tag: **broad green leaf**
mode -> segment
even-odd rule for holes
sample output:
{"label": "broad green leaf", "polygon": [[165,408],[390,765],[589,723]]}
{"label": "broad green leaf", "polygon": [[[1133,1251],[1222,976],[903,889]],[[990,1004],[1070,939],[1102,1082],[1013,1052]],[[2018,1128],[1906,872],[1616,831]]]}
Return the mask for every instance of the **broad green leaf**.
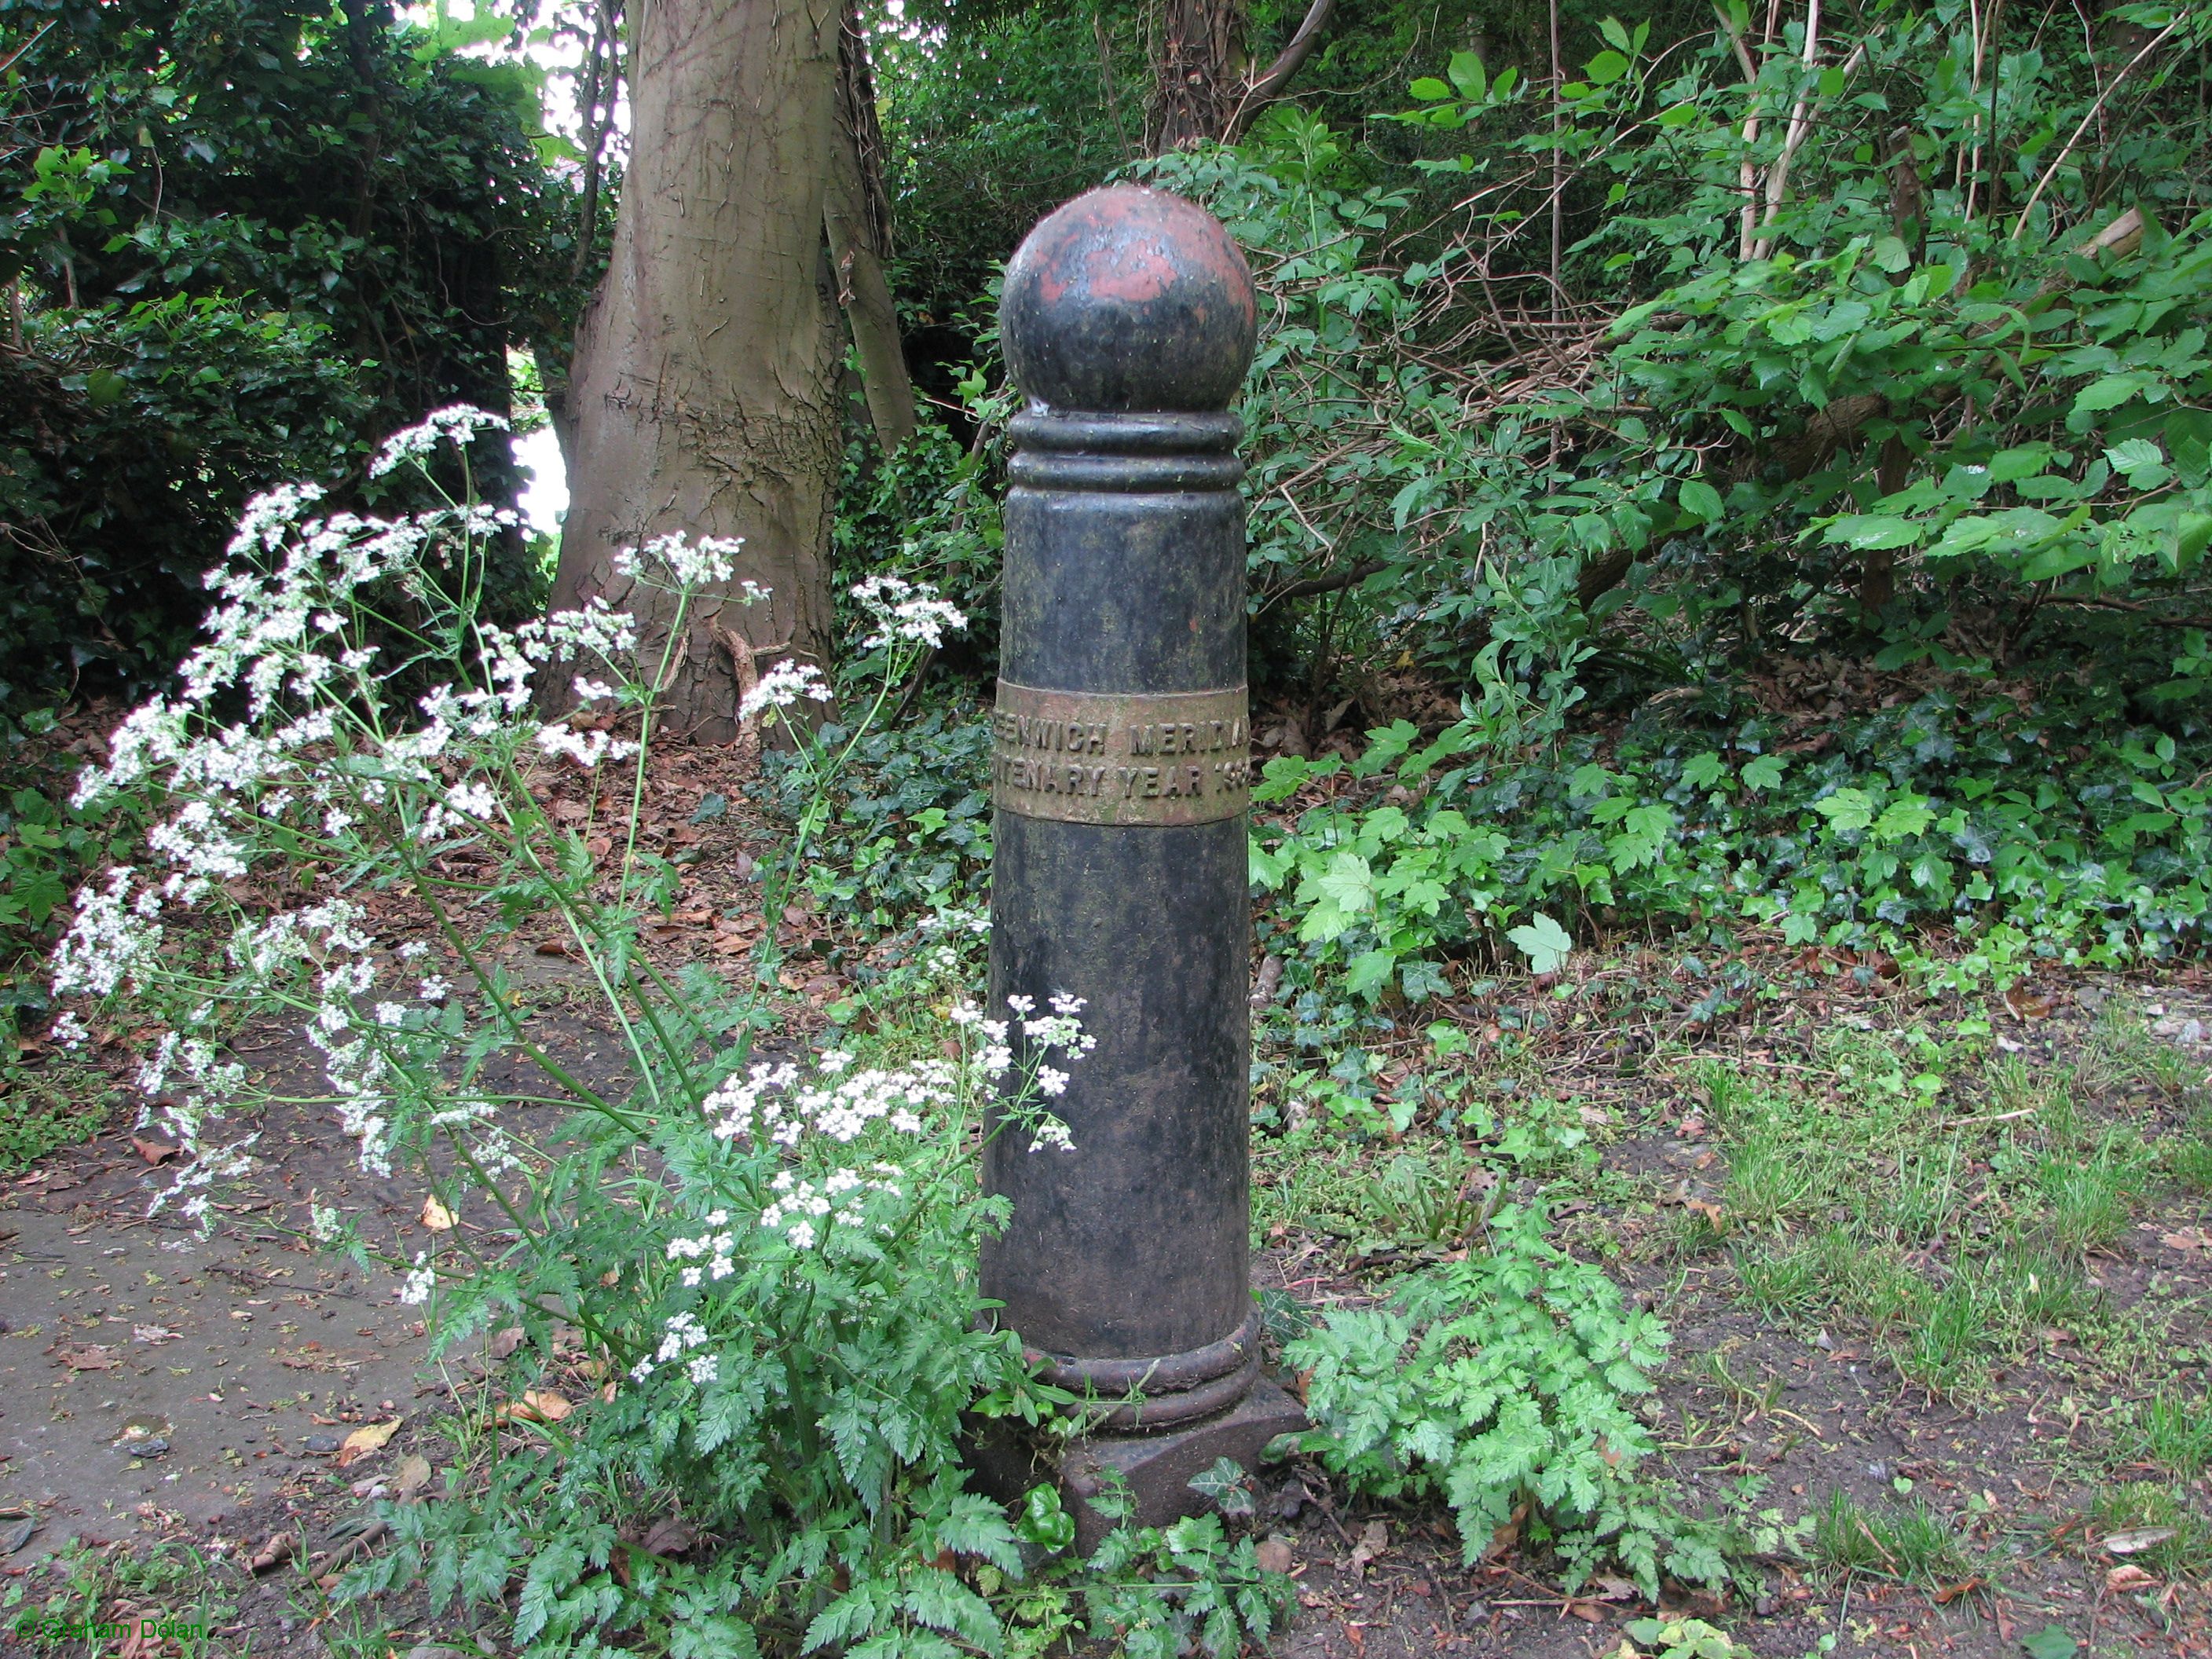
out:
{"label": "broad green leaf", "polygon": [[1480,55],[1472,50],[1454,52],[1448,64],[1447,75],[1462,96],[1471,101],[1482,102],[1488,94],[1488,83],[1485,66]]}
{"label": "broad green leaf", "polygon": [[1761,791],[1775,787],[1782,781],[1788,762],[1787,757],[1773,754],[1758,756],[1741,768],[1740,778],[1746,787]]}
{"label": "broad green leaf", "polygon": [[1886,515],[1851,515],[1834,522],[1825,532],[1825,540],[1832,544],[1839,544],[1860,550],[1896,549],[1913,545],[1919,538],[1922,527],[1906,520]]}
{"label": "broad green leaf", "polygon": [[1433,77],[1419,77],[1413,82],[1409,89],[1412,96],[1426,102],[1434,102],[1450,99],[1453,95],[1453,88],[1444,81]]}
{"label": "broad green leaf", "polygon": [[2137,374],[2121,374],[2104,377],[2085,387],[2077,395],[2073,408],[2076,413],[2108,410],[2126,403],[2143,391],[2150,382],[2149,377]]}
{"label": "broad green leaf", "polygon": [[1869,828],[1869,839],[1882,845],[1923,832],[1933,821],[1936,816],[1923,797],[1906,796],[1889,803]]}
{"label": "broad green leaf", "polygon": [[1683,780],[1696,788],[1711,788],[1727,775],[1727,764],[1717,752],[1709,751],[1692,757],[1683,764],[1682,774]]}
{"label": "broad green leaf", "polygon": [[1623,77],[1630,68],[1629,60],[1620,52],[1609,51],[1600,53],[1586,64],[1586,72],[1590,82],[1596,86],[1608,85]]}
{"label": "broad green leaf", "polygon": [[1534,915],[1529,922],[1508,930],[1507,938],[1527,955],[1533,971],[1539,974],[1559,973],[1568,959],[1573,948],[1572,938],[1557,921],[1540,911]]}
{"label": "broad green leaf", "polygon": [[1713,485],[1701,479],[1691,479],[1684,481],[1678,493],[1678,498],[1684,511],[1709,524],[1720,519],[1724,510],[1723,498]]}
{"label": "broad green leaf", "polygon": [[1388,981],[1396,964],[1396,954],[1389,950],[1378,948],[1357,956],[1346,966],[1346,982],[1347,989],[1357,994],[1365,994]]}
{"label": "broad green leaf", "polygon": [[1835,830],[1846,834],[1866,830],[1875,821],[1875,807],[1873,799],[1863,791],[1854,787],[1844,787],[1813,803],[1814,809],[1826,817]]}
{"label": "broad green leaf", "polygon": [[2052,580],[2096,562],[2098,552],[2094,546],[2082,542],[2067,541],[2045,549],[2029,558],[2021,566],[2019,573],[2022,580],[2032,582]]}

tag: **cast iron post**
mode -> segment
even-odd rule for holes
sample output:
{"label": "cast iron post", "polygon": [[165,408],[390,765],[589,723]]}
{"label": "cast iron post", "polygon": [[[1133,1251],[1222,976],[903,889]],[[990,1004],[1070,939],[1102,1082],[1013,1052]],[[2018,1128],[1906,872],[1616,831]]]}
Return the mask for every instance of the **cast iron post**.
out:
{"label": "cast iron post", "polygon": [[1187,1481],[1225,1454],[1249,1466],[1273,1435],[1300,1425],[1295,1406],[1258,1372],[1259,1318],[1249,1281],[1248,722],[1240,419],[1228,411],[1255,349],[1256,298],[1242,253],[1211,215],[1173,195],[1121,185],[1085,194],[1042,221],[1009,264],[1001,308],[1004,350],[1028,408],[1014,418],[1005,535],[1001,673],[994,720],[993,1014],[1006,1017],[1008,996],[1080,996],[1085,1030],[1097,1041],[1052,1107],[1071,1129],[1073,1151],[1030,1151],[1027,1136],[1001,1136],[986,1157],[987,1186],[1013,1200],[1010,1229],[983,1252],[981,1288],[1060,1384],[1091,1393],[1109,1409],[1060,1473],[1089,1544],[1103,1528],[1080,1501],[1109,1465],[1129,1480],[1140,1523],[1157,1523],[1202,1506]]}

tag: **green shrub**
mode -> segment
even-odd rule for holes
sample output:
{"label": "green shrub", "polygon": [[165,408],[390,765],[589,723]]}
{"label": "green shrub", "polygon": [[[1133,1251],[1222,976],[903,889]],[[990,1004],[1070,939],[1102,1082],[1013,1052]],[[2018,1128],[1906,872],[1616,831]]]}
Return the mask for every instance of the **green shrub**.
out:
{"label": "green shrub", "polygon": [[[1685,1518],[1665,1492],[1637,1473],[1655,1443],[1635,1409],[1669,1340],[1656,1316],[1631,1308],[1606,1275],[1547,1240],[1540,1211],[1511,1204],[1492,1218],[1486,1240],[1457,1260],[1400,1278],[1382,1306],[1330,1311],[1323,1324],[1285,1346],[1285,1363],[1309,1374],[1306,1405],[1316,1425],[1298,1443],[1364,1492],[1385,1498],[1442,1496],[1456,1518],[1465,1559],[1471,1564],[1501,1530],[1519,1524],[1528,1540],[1550,1544],[1562,1558],[1570,1590],[1611,1560],[1656,1600],[1662,1575],[1695,1583],[1725,1583],[1747,1540],[1714,1523]],[[1748,1547],[1779,1548],[1779,1524],[1769,1516]]]}
{"label": "green shrub", "polygon": [[[291,486],[256,497],[204,642],[183,667],[180,690],[134,711],[83,793],[158,785],[163,810],[127,863],[85,890],[57,957],[56,989],[159,1030],[138,1080],[157,1121],[188,1154],[156,1202],[204,1217],[212,1185],[244,1164],[233,1121],[268,1093],[220,1042],[224,1020],[292,1019],[324,1059],[323,1100],[374,1174],[405,1169],[447,1219],[410,1261],[371,1251],[345,1212],[315,1206],[316,1236],[401,1273],[401,1300],[424,1307],[434,1356],[494,1328],[523,1334],[489,1397],[465,1401],[453,1428],[476,1475],[443,1499],[386,1506],[397,1547],[348,1575],[347,1596],[423,1583],[433,1607],[515,1599],[514,1639],[546,1656],[644,1643],[677,1656],[830,1645],[878,1658],[1047,1643],[1093,1618],[1160,1659],[1194,1642],[1224,1657],[1277,1616],[1283,1588],[1215,1525],[1125,1532],[1103,1578],[1066,1556],[1073,1529],[1047,1493],[1018,1516],[963,1489],[964,1426],[977,1418],[1042,1425],[1072,1398],[1035,1380],[1018,1336],[982,1319],[975,1255],[1006,1211],[976,1178],[981,1148],[1010,1133],[1050,1158],[1068,1135],[1043,1107],[1085,1049],[1078,1004],[1011,997],[1003,1023],[959,1000],[978,967],[965,929],[884,984],[869,1035],[845,1048],[763,1056],[755,1042],[778,1024],[773,940],[735,981],[665,970],[639,947],[641,928],[672,907],[681,874],[636,833],[666,659],[641,660],[631,622],[599,605],[509,630],[481,611],[491,563],[472,505],[383,521],[317,513],[315,491]],[[962,619],[925,591],[878,581],[857,595],[888,647],[850,731],[826,744],[787,720],[804,786],[793,835],[763,882],[769,915],[807,861],[839,769],[935,635]],[[551,920],[619,1063],[586,1079],[539,1037],[497,951],[521,925]],[[731,543],[666,538],[627,556],[633,575],[675,596],[672,642],[698,588],[730,579]],[[605,777],[623,805],[600,851],[551,813],[546,769],[573,765]],[[530,713],[532,675],[556,657],[600,718],[544,725]],[[450,410],[386,445],[384,463],[422,462],[496,421]],[[745,714],[777,716],[826,688],[811,666],[764,675]],[[407,898],[416,936],[392,939],[352,894],[368,884]],[[538,1407],[556,1373],[583,1381],[568,1411]],[[394,658],[429,678],[419,698],[394,691]],[[76,1006],[56,1023],[64,1042],[83,1031]],[[410,624],[398,647],[386,629],[403,602]]]}

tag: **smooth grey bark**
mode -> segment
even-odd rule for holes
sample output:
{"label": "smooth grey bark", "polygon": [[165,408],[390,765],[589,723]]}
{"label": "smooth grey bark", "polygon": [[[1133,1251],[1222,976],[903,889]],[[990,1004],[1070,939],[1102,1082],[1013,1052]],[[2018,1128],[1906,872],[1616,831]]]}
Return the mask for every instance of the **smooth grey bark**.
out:
{"label": "smooth grey bark", "polygon": [[581,325],[566,399],[574,441],[570,500],[551,603],[564,609],[598,594],[639,620],[641,665],[649,672],[670,645],[671,599],[613,570],[616,550],[671,532],[744,538],[738,576],[770,590],[768,603],[748,607],[710,593],[696,601],[663,683],[672,731],[709,742],[736,738],[739,662],[791,656],[826,663],[830,641],[830,522],[839,449],[842,330],[823,252],[827,185],[834,151],[841,9],[838,0],[635,0],[630,8],[632,137],[608,270]]}

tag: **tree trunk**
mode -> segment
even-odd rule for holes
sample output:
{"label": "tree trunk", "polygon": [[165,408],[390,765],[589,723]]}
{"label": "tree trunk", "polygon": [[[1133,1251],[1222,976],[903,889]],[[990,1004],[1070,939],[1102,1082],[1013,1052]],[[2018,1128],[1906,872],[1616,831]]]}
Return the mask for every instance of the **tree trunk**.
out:
{"label": "tree trunk", "polygon": [[1240,0],[1160,0],[1159,32],[1156,45],[1154,105],[1150,113],[1148,152],[1161,155],[1195,143],[1223,138],[1233,123],[1246,86],[1243,21]]}
{"label": "tree trunk", "polygon": [[[582,322],[567,398],[576,461],[552,604],[568,608],[595,594],[639,619],[643,672],[671,656],[663,686],[674,730],[710,742],[736,737],[736,666],[717,629],[737,635],[767,658],[786,654],[826,662],[831,632],[828,536],[841,430],[836,384],[842,351],[822,245],[826,188],[835,139],[839,0],[644,0],[632,10],[631,145],[609,269]],[[671,531],[744,538],[738,574],[770,590],[769,603],[748,607],[703,594],[671,647],[671,599],[613,571],[615,551]]]}
{"label": "tree trunk", "polygon": [[1334,0],[1312,0],[1297,28],[1267,70],[1254,76],[1248,58],[1241,0],[1162,0],[1154,60],[1155,90],[1149,118],[1148,153],[1158,155],[1203,141],[1237,142],[1268,102],[1279,95],[1310,55],[1332,15]]}
{"label": "tree trunk", "polygon": [[902,351],[897,319],[884,266],[891,252],[890,207],[882,173],[883,142],[875,107],[875,94],[864,35],[848,0],[841,30],[836,143],[826,198],[824,223],[841,303],[849,321],[873,429],[884,454],[895,453],[916,430],[915,396]]}

